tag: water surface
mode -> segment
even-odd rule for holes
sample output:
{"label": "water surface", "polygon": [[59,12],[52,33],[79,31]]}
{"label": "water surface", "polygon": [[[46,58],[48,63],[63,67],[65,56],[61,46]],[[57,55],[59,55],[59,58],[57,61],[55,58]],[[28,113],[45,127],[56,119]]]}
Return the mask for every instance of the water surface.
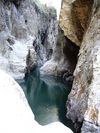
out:
{"label": "water surface", "polygon": [[24,80],[16,81],[19,83],[23,90],[25,94],[31,108],[35,116],[35,120],[41,125],[45,125],[49,124],[53,122],[59,121],[61,122],[70,128],[74,131],[73,125],[68,119],[67,120],[65,116],[66,114],[66,110],[65,106],[68,95],[71,89],[71,84],[65,84],[62,79],[57,77],[51,76],[44,76],[40,77],[39,72],[37,67],[31,74],[26,75],[25,79]]}

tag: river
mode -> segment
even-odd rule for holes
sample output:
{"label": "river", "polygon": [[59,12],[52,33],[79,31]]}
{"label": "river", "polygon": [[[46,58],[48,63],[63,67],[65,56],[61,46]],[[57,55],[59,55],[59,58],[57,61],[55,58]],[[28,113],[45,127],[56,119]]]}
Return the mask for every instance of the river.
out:
{"label": "river", "polygon": [[70,128],[75,132],[72,122],[70,120],[66,119],[65,114],[66,116],[66,110],[65,106],[68,95],[71,89],[71,84],[64,83],[62,79],[54,76],[40,76],[39,73],[39,68],[37,68],[29,74],[26,75],[25,79],[21,80],[17,80],[17,81],[22,88],[25,94],[29,104],[35,116],[35,119],[39,124],[44,126],[45,125],[49,124],[53,122],[59,121],[63,123],[65,125]]}

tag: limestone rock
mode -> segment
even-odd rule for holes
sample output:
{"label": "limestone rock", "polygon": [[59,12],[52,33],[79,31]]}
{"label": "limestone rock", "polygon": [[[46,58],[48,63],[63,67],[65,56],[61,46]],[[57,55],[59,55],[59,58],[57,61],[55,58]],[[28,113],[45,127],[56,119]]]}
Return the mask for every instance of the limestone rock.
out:
{"label": "limestone rock", "polygon": [[26,59],[27,69],[27,73],[31,73],[29,72],[34,69],[36,65],[36,60],[37,62],[36,58],[37,60],[36,54],[34,49],[32,48],[33,49],[29,49],[28,54],[26,58],[28,59]]}
{"label": "limestone rock", "polygon": [[42,126],[37,123],[34,119],[34,115],[31,110],[27,101],[25,97],[25,95],[21,88],[16,82],[16,81],[7,74],[0,70],[0,86],[0,106],[1,104],[0,113],[0,133],[21,133],[19,132],[28,133],[35,133],[40,132],[49,133],[53,132],[57,129],[59,129],[58,132],[59,133],[62,131],[66,132],[67,131],[68,133],[72,133],[72,131],[70,129],[59,122],[57,122],[50,124],[46,126]]}
{"label": "limestone rock", "polygon": [[[32,64],[31,68],[35,67],[36,63],[36,54],[33,48],[32,43],[34,38],[28,38],[28,40],[26,40],[22,42],[21,41],[17,41],[16,38],[9,33],[7,33],[4,31],[3,30],[0,34],[0,48],[1,46],[0,53],[0,69],[1,69],[9,74],[14,78],[16,79],[23,78],[24,78],[25,74],[25,71],[27,66],[26,61],[26,57],[28,54],[28,50],[29,48],[33,49],[30,51],[32,51],[32,55],[30,59]],[[26,41],[26,45],[25,42],[25,41]]]}
{"label": "limestone rock", "polygon": [[43,67],[40,68],[40,74],[43,75],[53,75],[57,76],[57,65],[54,61],[50,60],[51,61],[47,61],[43,66]]}
{"label": "limestone rock", "polygon": [[63,78],[63,80],[66,82],[72,83],[73,81],[73,76],[71,71],[69,70],[68,70],[64,73]]}
{"label": "limestone rock", "polygon": [[50,133],[53,132],[57,130],[58,133],[63,132],[73,133],[73,131],[72,131],[64,125],[63,124],[59,122],[55,122],[55,123],[50,124],[46,126],[44,126],[44,131],[43,129],[44,133],[48,133],[46,132]]}
{"label": "limestone rock", "polygon": [[[94,132],[99,133],[100,131],[100,118],[99,114],[100,110],[100,96],[99,98],[100,92],[100,80],[99,82],[100,74],[100,30],[100,18],[99,20],[100,12],[100,1],[98,0],[93,2],[92,8],[89,12],[90,16],[88,19],[88,23],[87,21],[88,26],[84,33],[83,38],[78,56],[78,62],[76,66],[76,68],[74,72],[74,80],[71,92],[68,97],[68,100],[66,104],[67,109],[67,113],[66,116],[74,122],[76,127],[77,128],[82,126],[81,132],[84,133],[88,132],[90,133]],[[83,125],[80,124],[84,123],[83,124]]]}
{"label": "limestone rock", "polygon": [[60,26],[58,30],[58,35],[56,45],[54,45],[53,53],[52,56],[51,60],[47,61],[40,69],[40,74],[49,75],[47,74],[52,75],[53,75],[62,77],[63,75],[66,71],[66,70],[70,70],[73,73],[76,63],[76,60],[74,56],[72,51],[69,48],[64,37],[63,31],[60,28]]}
{"label": "limestone rock", "polygon": [[0,119],[0,132],[3,133],[16,133],[20,132],[29,133],[27,132],[33,133],[33,131],[38,129],[38,125],[34,120],[34,116],[31,110],[25,97],[24,93],[20,87],[10,76],[6,74],[2,71],[0,69],[0,75],[3,75],[1,76],[0,77],[0,86],[1,84],[0,91],[0,103],[1,107]]}
{"label": "limestone rock", "polygon": [[[36,65],[40,66],[44,64],[47,60],[51,59],[52,54],[53,52],[53,48],[55,44],[57,39],[56,39],[58,32],[57,33],[58,28],[56,12],[55,8],[46,6],[36,2],[37,1],[31,0],[33,1],[23,0],[19,1],[19,0],[7,0],[3,1],[0,1],[0,60],[0,69],[1,69],[8,73],[13,77],[18,79],[20,78],[24,78],[26,72],[28,67],[30,72]],[[30,56],[31,58],[27,60],[28,52],[30,48]]]}
{"label": "limestone rock", "polygon": [[83,35],[86,25],[86,23],[88,18],[88,14],[89,16],[88,11],[90,10],[91,4],[90,5],[91,1],[91,0],[86,1],[80,0],[64,0],[62,6],[62,8],[60,14],[60,18],[59,20],[60,26],[63,30],[64,31],[64,35],[66,36],[73,42],[78,46],[80,46],[82,39]]}
{"label": "limestone rock", "polygon": [[38,20],[40,17],[40,21],[37,23],[39,23],[38,26],[40,28],[36,29],[38,30],[36,38],[33,43],[33,46],[37,54],[37,64],[38,66],[42,66],[45,62],[51,59],[54,49],[55,46],[57,41],[58,31],[58,25],[56,17],[55,19],[50,17],[50,16],[48,17],[44,15],[46,14],[40,13],[40,15],[38,15]]}

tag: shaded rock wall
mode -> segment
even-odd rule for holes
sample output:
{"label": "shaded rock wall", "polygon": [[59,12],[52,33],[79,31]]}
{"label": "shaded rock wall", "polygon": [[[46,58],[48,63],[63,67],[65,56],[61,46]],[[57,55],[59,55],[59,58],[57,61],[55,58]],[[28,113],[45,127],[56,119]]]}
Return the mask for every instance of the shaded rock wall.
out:
{"label": "shaded rock wall", "polygon": [[[36,38],[33,43],[33,46],[37,54],[37,64],[38,66],[42,66],[44,63],[50,59],[51,59],[52,54],[57,41],[58,29],[58,24],[57,20],[56,11],[55,9],[51,9],[48,7],[44,7],[44,11],[40,11],[39,7],[35,7],[37,11],[38,9],[40,13],[38,13],[35,19],[37,18],[37,21],[33,22],[36,24],[38,21],[37,29],[37,33]],[[52,16],[53,14],[51,13],[56,13],[54,14],[56,15]]]}
{"label": "shaded rock wall", "polygon": [[[20,0],[1,0],[0,3],[0,69],[1,69],[8,73],[13,77],[19,79],[17,78],[22,78],[24,77],[26,72],[30,72],[36,65],[43,65],[47,60],[51,58],[53,50],[54,45],[55,45],[58,32],[57,22],[56,17],[56,13],[55,9],[50,7],[50,8],[45,5],[42,5],[33,0],[32,1],[24,0],[18,1]],[[29,52],[30,50],[30,56],[28,56]]]}
{"label": "shaded rock wall", "polygon": [[79,1],[77,0],[78,1],[74,0],[76,1],[70,0],[63,0],[62,9],[60,14],[60,18],[59,20],[60,26],[63,30],[64,31],[64,35],[66,36],[73,42],[78,46],[80,46],[84,32],[86,27],[88,16],[90,15],[89,12],[91,8],[91,5],[92,1],[90,0],[84,0],[86,1],[80,0]]}
{"label": "shaded rock wall", "polygon": [[[75,45],[75,44],[71,42],[68,38],[64,37],[64,34],[60,27],[59,26],[57,40],[56,45],[54,45],[54,48],[51,60],[47,61],[43,66],[43,67],[40,68],[40,74],[43,75],[53,75],[62,77],[64,73],[68,70],[69,70],[73,73],[74,70],[76,65],[77,60],[76,57],[78,51],[78,49]],[[74,51],[76,51],[76,53],[75,53],[76,55],[74,55]]]}
{"label": "shaded rock wall", "polygon": [[62,29],[63,29],[66,36],[73,42],[77,45],[80,46],[80,50],[78,56],[78,60],[75,71],[74,72],[74,80],[71,92],[68,97],[67,104],[66,102],[67,112],[66,117],[72,120],[75,124],[76,129],[82,127],[81,131],[77,130],[78,133],[78,131],[84,133],[88,132],[90,133],[94,132],[99,133],[100,131],[100,120],[99,122],[100,117],[99,114],[100,110],[99,105],[100,107],[100,101],[99,94],[100,96],[100,91],[99,87],[100,83],[99,79],[100,69],[99,64],[100,66],[100,60],[99,56],[100,50],[99,46],[100,42],[100,0],[94,1],[91,0],[89,1],[78,0],[72,1],[65,0],[63,4],[61,13],[60,18],[60,25]]}

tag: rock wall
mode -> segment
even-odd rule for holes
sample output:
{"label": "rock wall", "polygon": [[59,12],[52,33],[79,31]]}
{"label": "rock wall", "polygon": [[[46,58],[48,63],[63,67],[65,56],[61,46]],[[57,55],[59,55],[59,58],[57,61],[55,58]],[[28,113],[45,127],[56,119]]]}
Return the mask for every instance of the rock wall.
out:
{"label": "rock wall", "polygon": [[[40,69],[40,74],[43,75],[53,75],[62,77],[67,70],[70,70],[72,74],[75,68],[76,64],[77,61],[76,56],[78,49],[75,45],[75,44],[71,42],[68,38],[64,37],[64,34],[60,27],[59,26],[57,40],[56,45],[54,45],[54,48],[51,60],[47,61]],[[75,56],[74,53],[75,49],[76,51]]]}
{"label": "rock wall", "polygon": [[43,11],[41,11],[40,7],[36,6],[33,8],[37,8],[34,10],[38,10],[38,15],[35,16],[35,19],[38,19],[33,23],[36,25],[38,21],[37,30],[36,39],[34,40],[33,45],[34,48],[37,54],[37,64],[38,66],[42,66],[44,63],[50,59],[51,59],[54,48],[55,44],[56,46],[58,31],[58,24],[57,20],[56,11],[54,8],[47,7],[43,7]]}
{"label": "rock wall", "polygon": [[4,70],[6,72],[16,79],[24,77],[26,72],[30,72],[36,65],[43,65],[46,61],[50,59],[53,51],[53,48],[56,42],[56,37],[58,33],[58,28],[55,9],[52,7],[48,7],[45,5],[43,5],[36,1],[32,0],[28,1],[29,0],[20,0],[22,1],[16,0],[0,0],[0,69]]}
{"label": "rock wall", "polygon": [[29,73],[30,71],[34,69],[35,66],[41,66],[44,64],[40,71],[40,74],[48,74],[58,76],[63,76],[64,73],[68,70],[69,70],[73,73],[77,61],[76,58],[76,54],[78,50],[77,48],[67,37],[65,38],[63,33],[58,24],[57,18],[57,14],[55,8],[41,3],[37,0],[29,0],[31,1],[25,0],[18,1],[14,0],[1,0],[0,3],[0,48],[1,46],[0,53],[0,69],[4,70],[6,72],[16,79],[24,78],[25,74],[25,73]]}
{"label": "rock wall", "polygon": [[[100,84],[99,78],[100,72],[100,46],[99,48],[100,42],[100,1],[98,0],[94,1],[90,0],[89,1],[77,0],[72,1],[66,0],[64,0],[62,7],[60,18],[60,25],[63,30],[64,30],[64,34],[73,42],[77,45],[80,46],[80,50],[78,56],[78,60],[74,73],[74,80],[71,92],[68,97],[67,103],[66,104],[67,112],[66,117],[72,120],[75,125],[77,132],[78,132],[87,133],[85,132],[92,133],[94,132],[99,133],[100,131],[100,115],[99,117],[100,111],[100,96],[99,98],[100,92],[99,86]],[[81,127],[81,131],[78,130],[78,128],[80,129]]]}
{"label": "rock wall", "polygon": [[90,16],[89,12],[91,8],[91,2],[93,1],[89,0],[84,0],[86,1],[81,0],[77,1],[79,0],[63,0],[62,9],[60,13],[60,17],[59,22],[60,26],[63,30],[64,31],[64,35],[66,36],[74,43],[78,46],[80,46],[84,32],[84,31],[86,28],[87,21],[89,14]]}

